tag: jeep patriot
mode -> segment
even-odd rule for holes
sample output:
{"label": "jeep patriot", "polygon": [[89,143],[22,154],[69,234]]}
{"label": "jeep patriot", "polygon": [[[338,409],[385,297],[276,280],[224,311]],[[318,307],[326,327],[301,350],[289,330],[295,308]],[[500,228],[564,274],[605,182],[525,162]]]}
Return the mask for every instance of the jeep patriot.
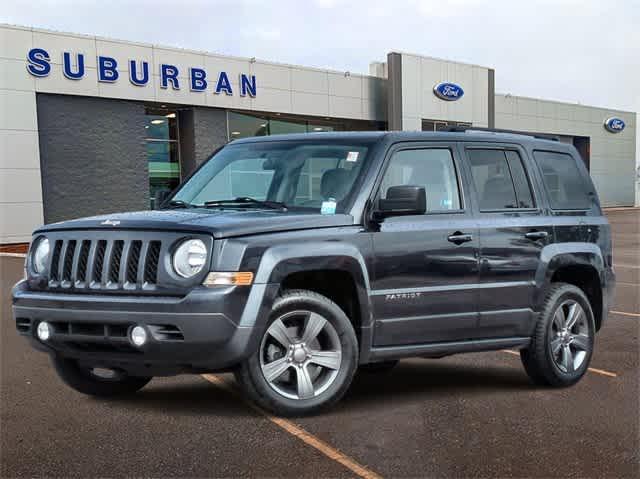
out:
{"label": "jeep patriot", "polygon": [[49,224],[35,231],[26,261],[25,279],[13,288],[13,313],[17,329],[38,350],[47,352],[61,380],[84,395],[109,396],[136,392],[157,375],[232,371],[245,393],[262,407],[281,415],[305,415],[335,403],[345,394],[357,370],[380,373],[407,357],[437,358],[452,354],[509,348],[519,350],[524,368],[534,383],[558,388],[573,385],[585,374],[593,353],[595,337],[606,319],[614,285],[610,228],[584,163],[573,146],[532,136],[470,129],[454,132],[366,132],[287,135],[235,140],[216,152],[170,195],[164,195],[157,210],[114,214]]}

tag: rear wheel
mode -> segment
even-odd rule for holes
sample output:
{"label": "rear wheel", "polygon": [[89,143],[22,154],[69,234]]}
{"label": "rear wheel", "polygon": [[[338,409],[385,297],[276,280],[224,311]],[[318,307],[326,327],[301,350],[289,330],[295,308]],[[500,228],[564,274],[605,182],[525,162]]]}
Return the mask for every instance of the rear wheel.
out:
{"label": "rear wheel", "polygon": [[562,283],[554,283],[546,296],[530,346],[521,351],[521,358],[528,375],[538,384],[562,387],[575,384],[586,373],[593,352],[595,331],[594,316],[588,299],[582,290],[570,284]]}
{"label": "rear wheel", "polygon": [[263,334],[259,349],[236,370],[236,378],[248,395],[261,406],[279,415],[300,415],[312,413],[336,402],[343,396],[350,384],[357,366],[358,353],[356,336],[348,317],[335,303],[320,294],[304,290],[293,290],[283,294],[275,303],[270,319]]}
{"label": "rear wheel", "polygon": [[124,371],[115,369],[82,367],[76,360],[56,356],[53,360],[54,366],[58,375],[67,385],[79,392],[92,396],[105,397],[130,394],[134,393],[146,385],[153,377],[135,377],[127,375]]}

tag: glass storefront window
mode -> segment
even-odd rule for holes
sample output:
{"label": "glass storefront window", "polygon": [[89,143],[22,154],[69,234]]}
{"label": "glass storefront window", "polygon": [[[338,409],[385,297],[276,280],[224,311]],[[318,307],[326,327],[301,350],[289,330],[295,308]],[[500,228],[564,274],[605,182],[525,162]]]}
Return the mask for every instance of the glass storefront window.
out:
{"label": "glass storefront window", "polygon": [[327,119],[307,119],[298,117],[275,114],[255,115],[228,111],[229,140],[255,136],[262,136],[282,134],[323,132],[334,131],[354,131],[381,130],[385,127],[384,123],[359,120]]}
{"label": "glass storefront window", "polygon": [[177,117],[176,113],[163,110],[152,110],[148,109],[145,119],[146,146],[150,183],[150,202],[151,208],[155,208],[155,198],[157,193],[161,191],[171,191],[179,185],[181,173],[180,168]]}
{"label": "glass storefront window", "polygon": [[273,119],[269,121],[269,134],[272,135],[280,134],[299,133],[305,133],[308,131],[306,122],[302,121],[297,121],[279,120]]}

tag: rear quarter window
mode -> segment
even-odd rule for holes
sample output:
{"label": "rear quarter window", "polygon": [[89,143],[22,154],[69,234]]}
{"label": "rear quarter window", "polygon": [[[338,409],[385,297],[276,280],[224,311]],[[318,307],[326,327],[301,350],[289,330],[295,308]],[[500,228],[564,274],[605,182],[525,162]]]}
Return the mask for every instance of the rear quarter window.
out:
{"label": "rear quarter window", "polygon": [[552,209],[566,210],[575,209],[588,209],[592,205],[589,196],[590,189],[586,183],[574,157],[568,154],[558,152],[544,151],[534,151],[534,158],[541,170],[544,184],[549,196],[549,202]]}

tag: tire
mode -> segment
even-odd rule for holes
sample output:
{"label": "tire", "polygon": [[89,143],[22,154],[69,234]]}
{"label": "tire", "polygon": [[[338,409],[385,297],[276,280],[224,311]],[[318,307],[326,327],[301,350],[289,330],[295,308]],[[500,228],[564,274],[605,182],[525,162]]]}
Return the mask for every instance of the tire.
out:
{"label": "tire", "polygon": [[362,365],[359,367],[358,371],[364,373],[385,373],[389,372],[396,367],[399,362],[398,360],[388,360],[390,361],[375,362]]}
{"label": "tire", "polygon": [[[345,393],[351,383],[358,365],[358,345],[354,328],[345,313],[336,303],[317,293],[305,290],[291,290],[282,294],[275,302],[270,316],[262,332],[259,346],[255,352],[235,370],[236,379],[249,398],[263,408],[280,416],[299,416],[311,414],[335,404]],[[319,365],[317,361],[328,365]]]}
{"label": "tire", "polygon": [[114,377],[106,377],[96,374],[96,370],[81,367],[76,360],[56,356],[52,359],[56,372],[65,384],[77,391],[87,395],[99,397],[108,397],[132,394],[144,387],[153,377],[137,377],[129,376],[122,372],[114,371]]}
{"label": "tire", "polygon": [[[520,352],[522,362],[527,373],[535,384],[556,387],[568,387],[578,382],[587,371],[593,353],[595,336],[595,325],[593,313],[588,299],[582,290],[573,285],[565,283],[553,283],[547,293],[529,346]],[[571,310],[575,304],[577,309]]]}

